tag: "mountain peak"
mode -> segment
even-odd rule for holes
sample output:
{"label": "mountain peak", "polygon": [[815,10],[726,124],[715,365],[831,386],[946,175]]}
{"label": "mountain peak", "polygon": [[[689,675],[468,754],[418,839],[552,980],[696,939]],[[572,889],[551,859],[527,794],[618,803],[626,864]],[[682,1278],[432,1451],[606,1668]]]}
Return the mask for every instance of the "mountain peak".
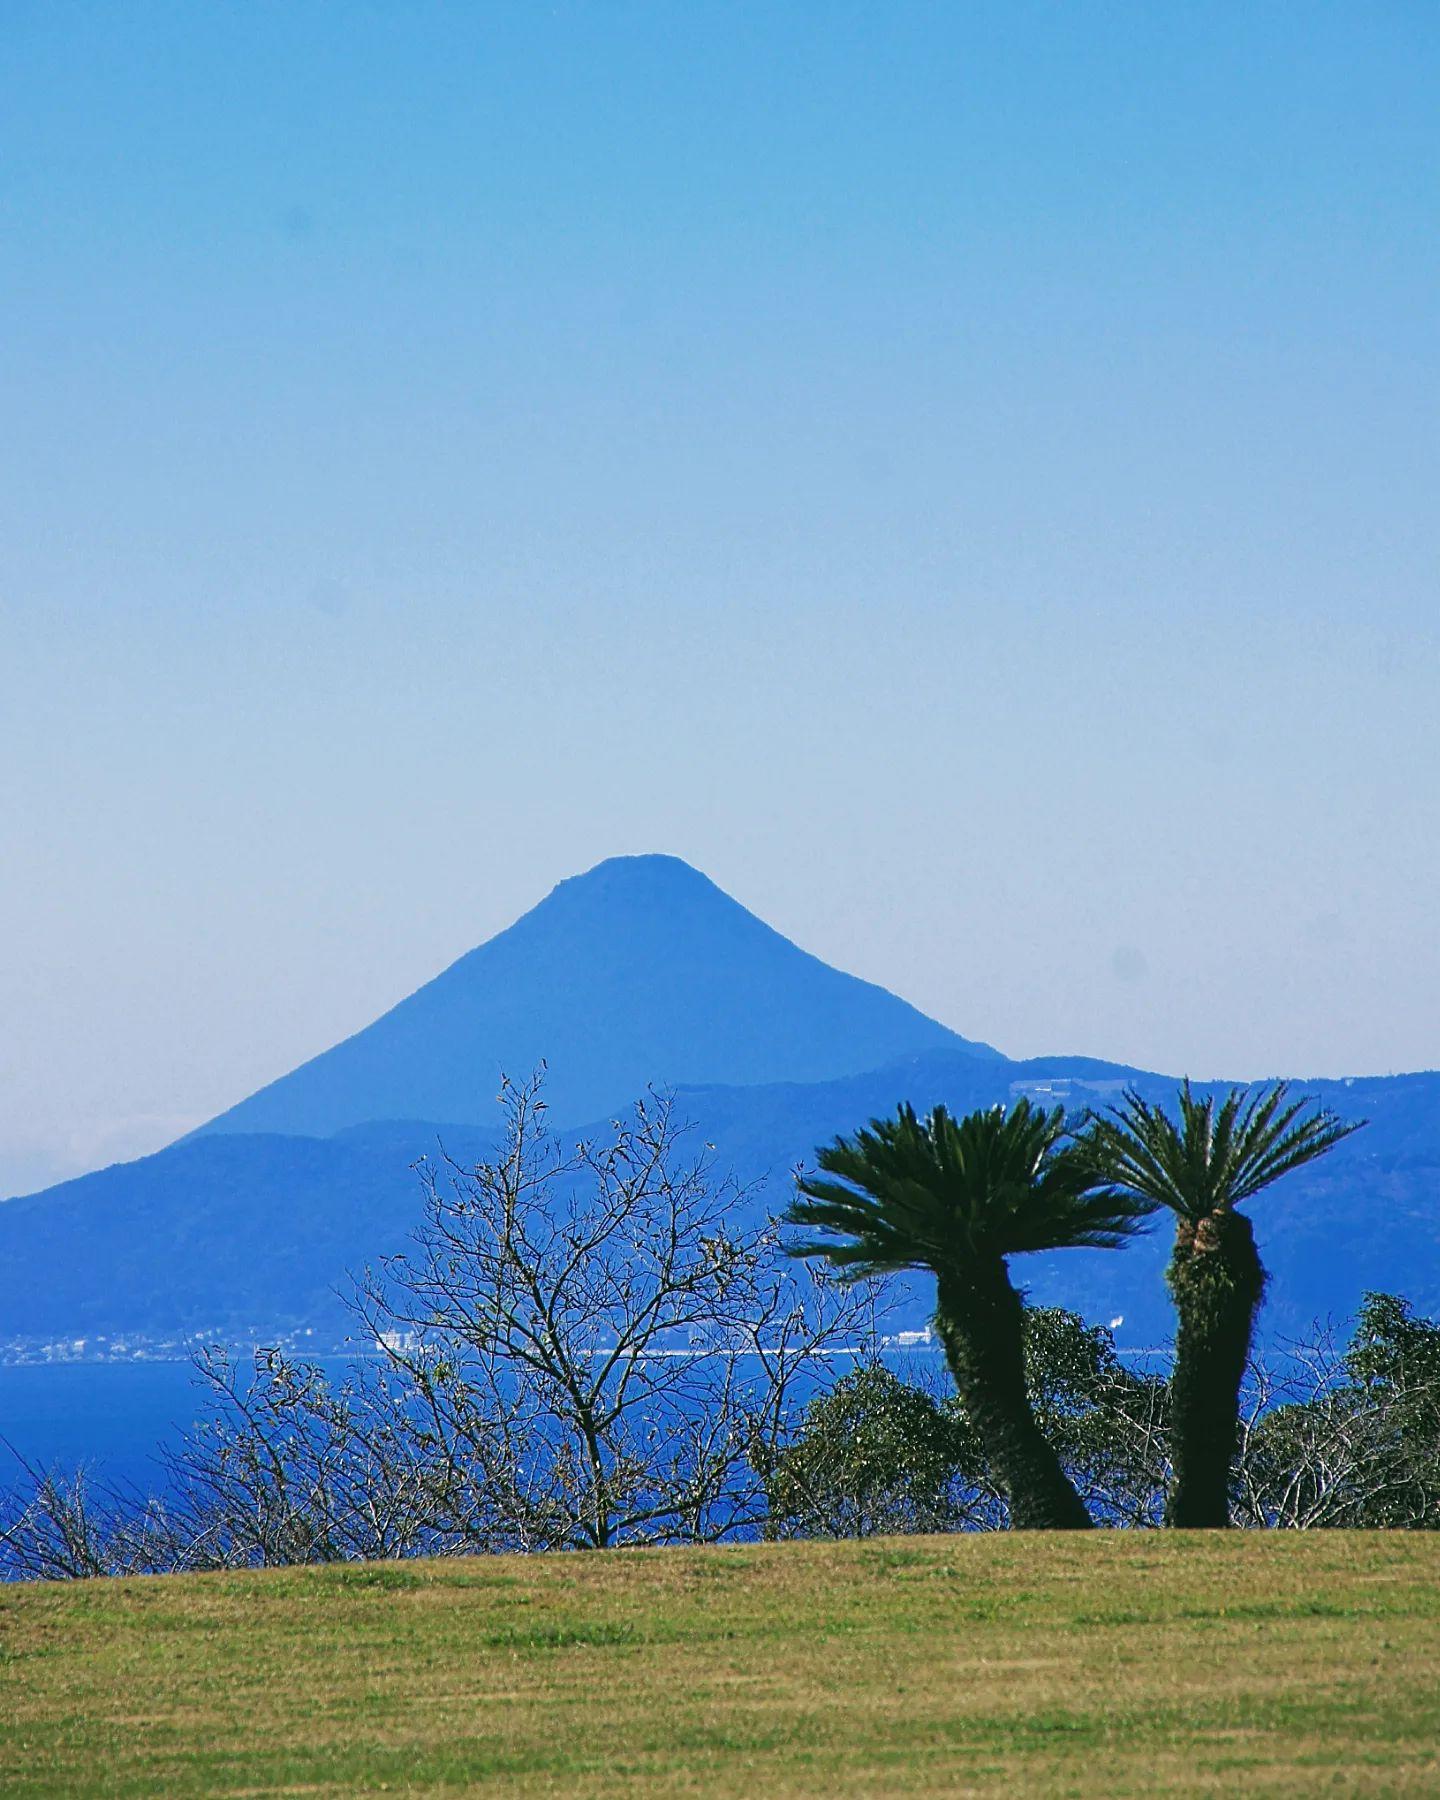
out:
{"label": "mountain peak", "polygon": [[610,856],[584,872],[562,879],[547,898],[563,895],[568,899],[620,896],[671,898],[711,896],[736,904],[712,879],[680,858],[663,852]]}
{"label": "mountain peak", "polygon": [[716,884],[708,877],[678,856],[661,851],[610,856],[587,870],[563,879],[557,886],[570,887],[602,881],[651,882],[688,882],[701,887],[715,888]]}
{"label": "mountain peak", "polygon": [[887,991],[830,967],[794,945],[679,857],[651,854],[614,857],[558,884],[538,905],[369,1026],[201,1128],[202,1132],[265,1132],[322,1137],[368,1121],[416,1117],[485,1125],[493,1119],[499,1075],[523,1076],[544,1060],[552,1117],[573,1124],[616,1110],[653,1085],[746,1085],[824,1080],[860,1073],[906,1055],[945,1047],[994,1056],[988,1046],[970,1043]]}

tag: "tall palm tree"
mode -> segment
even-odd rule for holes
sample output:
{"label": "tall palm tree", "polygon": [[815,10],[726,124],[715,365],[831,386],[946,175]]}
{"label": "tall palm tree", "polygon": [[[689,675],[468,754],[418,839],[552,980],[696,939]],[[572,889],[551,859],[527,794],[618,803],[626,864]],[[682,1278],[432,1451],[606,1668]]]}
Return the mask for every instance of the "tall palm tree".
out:
{"label": "tall palm tree", "polygon": [[1122,1105],[1090,1118],[1081,1144],[1098,1174],[1138,1203],[1168,1207],[1176,1216],[1175,1246],[1166,1277],[1177,1315],[1176,1361],[1172,1383],[1172,1481],[1165,1521],[1176,1528],[1228,1526],[1230,1476],[1236,1449],[1240,1388],[1266,1279],[1250,1220],[1236,1208],[1285,1174],[1312,1162],[1360,1127],[1323,1109],[1307,1114],[1308,1100],[1289,1101],[1285,1082],[1253,1092],[1233,1088],[1223,1101],[1195,1096],[1187,1079],[1178,1092],[1179,1122],[1129,1089]]}
{"label": "tall palm tree", "polygon": [[822,1175],[802,1177],[786,1222],[823,1234],[793,1244],[791,1254],[824,1257],[848,1280],[910,1268],[931,1271],[938,1281],[935,1320],[959,1394],[982,1439],[993,1474],[1008,1492],[1014,1526],[1083,1529],[1092,1521],[1035,1419],[1025,1386],[1022,1335],[1023,1300],[1008,1278],[1009,1255],[1071,1247],[1116,1247],[1135,1231],[1151,1206],[1110,1190],[1065,1137],[1064,1109],[1048,1112],[1023,1099],[1007,1111],[997,1107],[957,1120],[942,1106],[921,1120],[910,1106],[816,1152]]}

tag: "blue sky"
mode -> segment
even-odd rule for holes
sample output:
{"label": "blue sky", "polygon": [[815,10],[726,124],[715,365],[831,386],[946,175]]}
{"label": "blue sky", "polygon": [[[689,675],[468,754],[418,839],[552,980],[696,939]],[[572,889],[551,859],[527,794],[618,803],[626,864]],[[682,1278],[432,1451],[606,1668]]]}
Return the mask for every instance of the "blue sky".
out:
{"label": "blue sky", "polygon": [[1440,635],[1437,414],[1440,361],[1440,15],[1423,5],[1149,8],[1106,5],[32,5],[16,0],[0,59],[0,1192],[153,1147],[359,1025],[576,870],[619,851],[680,853],[800,942],[1014,1053],[1079,1050],[1202,1075],[1379,1071],[1440,1064]]}

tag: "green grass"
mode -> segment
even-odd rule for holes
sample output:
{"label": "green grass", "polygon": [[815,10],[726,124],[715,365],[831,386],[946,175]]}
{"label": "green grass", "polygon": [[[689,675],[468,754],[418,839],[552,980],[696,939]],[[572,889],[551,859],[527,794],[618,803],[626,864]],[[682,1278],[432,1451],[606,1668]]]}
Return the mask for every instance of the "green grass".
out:
{"label": "green grass", "polygon": [[1440,1792],[1440,1538],[1399,1534],[1117,1534],[964,1537],[442,1562],[0,1589],[0,1793],[19,1796],[355,1795],[359,1794],[858,1795]]}

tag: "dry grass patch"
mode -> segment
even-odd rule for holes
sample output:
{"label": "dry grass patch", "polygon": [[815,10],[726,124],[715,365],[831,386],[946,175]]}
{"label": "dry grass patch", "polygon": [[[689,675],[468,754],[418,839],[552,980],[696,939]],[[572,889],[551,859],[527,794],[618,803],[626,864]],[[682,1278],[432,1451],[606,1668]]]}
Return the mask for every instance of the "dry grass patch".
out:
{"label": "dry grass patch", "polygon": [[1420,1535],[1240,1534],[963,1537],[391,1565],[0,1589],[0,1787],[6,1795],[168,1796],[309,1794],[916,1795],[1026,1791],[1062,1794],[1436,1792],[1440,1783],[1440,1542]]}

